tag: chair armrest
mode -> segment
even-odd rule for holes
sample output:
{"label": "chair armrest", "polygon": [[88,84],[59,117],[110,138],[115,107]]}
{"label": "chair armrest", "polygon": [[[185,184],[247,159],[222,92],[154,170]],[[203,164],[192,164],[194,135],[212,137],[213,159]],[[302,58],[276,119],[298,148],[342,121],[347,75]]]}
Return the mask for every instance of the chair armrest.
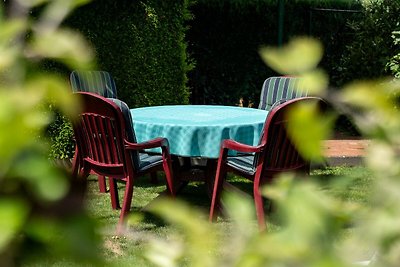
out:
{"label": "chair armrest", "polygon": [[131,150],[142,150],[147,149],[160,147],[164,148],[168,148],[169,146],[168,140],[165,138],[157,137],[159,138],[152,139],[148,141],[140,143],[132,143],[126,140],[124,140],[125,146],[126,149]]}
{"label": "chair armrest", "polygon": [[225,139],[222,144],[221,147],[221,149],[228,149],[238,151],[238,152],[251,153],[256,152],[254,153],[261,152],[264,148],[264,146],[260,145],[256,146],[252,146],[241,143],[238,142],[230,139]]}
{"label": "chair armrest", "polygon": [[293,100],[289,98],[283,98],[279,100],[275,102],[274,102],[270,109],[271,110],[277,106],[286,102],[290,100]]}

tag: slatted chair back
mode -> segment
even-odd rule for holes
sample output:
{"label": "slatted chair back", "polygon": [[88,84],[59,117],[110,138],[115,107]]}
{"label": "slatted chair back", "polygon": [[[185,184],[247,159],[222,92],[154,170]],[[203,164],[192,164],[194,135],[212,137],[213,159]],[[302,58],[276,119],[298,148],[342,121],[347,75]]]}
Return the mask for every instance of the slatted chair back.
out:
{"label": "slatted chair back", "polygon": [[319,103],[323,101],[319,98],[307,97],[302,97],[290,100],[289,100],[273,108],[268,115],[260,141],[260,145],[264,145],[265,149],[263,153],[258,155],[260,158],[254,162],[257,164],[262,162],[263,166],[262,176],[268,180],[270,179],[278,173],[284,172],[295,171],[308,172],[310,167],[310,162],[304,159],[300,154],[288,135],[287,129],[288,119],[287,115],[289,110],[293,108],[298,104],[303,103]]}
{"label": "slatted chair back", "polygon": [[282,100],[295,99],[293,98],[303,97],[308,95],[308,91],[303,89],[299,89],[299,78],[293,77],[279,76],[281,77],[270,77],[264,81],[261,92],[259,106],[257,108],[270,111],[274,104]]}
{"label": "slatted chair back", "polygon": [[108,98],[117,98],[117,91],[114,79],[112,77],[109,72],[103,71],[78,71],[74,70],[70,75],[70,81],[73,92],[92,92]]}
{"label": "slatted chair back", "polygon": [[125,153],[124,144],[124,139],[126,136],[126,132],[125,120],[118,106],[112,102],[104,98],[92,97],[86,94],[83,98],[83,110],[80,116],[79,121],[74,127],[75,136],[78,150],[83,161],[82,163],[91,165],[85,169],[90,169],[101,175],[108,176],[113,175],[113,177],[127,177],[129,167],[133,169],[132,162],[133,162],[131,153]]}

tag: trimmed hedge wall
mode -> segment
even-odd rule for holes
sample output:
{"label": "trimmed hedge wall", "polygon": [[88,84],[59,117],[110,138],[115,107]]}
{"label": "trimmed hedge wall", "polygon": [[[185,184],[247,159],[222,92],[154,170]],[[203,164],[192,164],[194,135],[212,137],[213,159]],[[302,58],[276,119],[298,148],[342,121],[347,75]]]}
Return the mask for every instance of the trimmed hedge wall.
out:
{"label": "trimmed hedge wall", "polygon": [[[239,103],[239,99],[243,98],[246,106],[250,102],[258,104],[262,83],[268,77],[277,74],[262,62],[258,53],[259,49],[262,45],[278,45],[278,20],[279,8],[276,1],[261,0],[245,1],[240,0],[230,1],[217,1],[199,0],[192,10],[195,19],[189,22],[191,26],[188,33],[189,47],[189,52],[196,61],[196,69],[189,74],[189,83],[192,90],[191,102],[198,104],[224,104],[233,105]],[[329,11],[325,9],[354,9],[359,10],[360,6],[354,1],[285,1],[284,10],[284,42],[288,41],[291,37],[301,35],[311,35],[321,40],[325,47],[325,56],[320,65],[333,77],[332,85],[337,86],[341,72],[339,61],[343,54],[346,45],[351,41],[354,30],[347,26],[349,21],[360,18],[361,13],[355,12],[345,12]]]}
{"label": "trimmed hedge wall", "polygon": [[261,89],[262,81],[259,77],[265,77],[271,72],[263,62],[257,52],[260,45],[277,39],[276,29],[277,25],[276,21],[268,18],[268,14],[276,11],[269,5],[257,7],[249,5],[242,9],[238,9],[226,4],[222,6],[199,3],[191,9],[194,15],[188,35],[189,45],[189,52],[196,61],[196,68],[189,75],[190,86],[192,90],[191,102],[197,104],[225,104],[232,105],[239,102],[240,97],[253,99],[255,88]]}
{"label": "trimmed hedge wall", "polygon": [[[79,8],[64,22],[65,26],[73,28],[81,32],[92,45],[96,52],[98,69],[109,71],[115,80],[118,92],[118,97],[126,102],[131,108],[145,106],[173,104],[185,104],[189,102],[189,90],[187,84],[187,73],[193,66],[187,56],[185,39],[186,25],[191,16],[188,10],[190,0],[143,0],[139,1],[123,0],[114,1],[104,0],[96,0]],[[71,126],[64,117],[59,116],[49,128],[48,133],[51,143],[50,157],[62,159],[72,157],[74,152],[73,135]],[[56,70],[68,79],[69,70],[51,61],[47,61],[42,64],[44,69]]]}
{"label": "trimmed hedge wall", "polygon": [[98,0],[76,10],[72,16],[68,19],[67,24],[83,33],[96,49],[98,68],[110,72],[115,79],[119,98],[127,102],[130,107],[188,103],[189,91],[187,85],[187,72],[192,68],[186,55],[186,45],[184,39],[186,28],[186,21],[191,18],[188,8],[188,0],[144,0],[140,1],[124,0],[113,1],[105,0]]}

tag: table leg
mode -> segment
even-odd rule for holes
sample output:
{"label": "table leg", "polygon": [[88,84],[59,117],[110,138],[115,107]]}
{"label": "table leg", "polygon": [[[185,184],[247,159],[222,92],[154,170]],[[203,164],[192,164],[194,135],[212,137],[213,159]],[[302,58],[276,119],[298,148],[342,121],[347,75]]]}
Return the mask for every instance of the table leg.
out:
{"label": "table leg", "polygon": [[182,165],[186,165],[184,164],[186,163],[182,162],[181,157],[175,156],[176,155],[171,155],[172,161],[172,166],[174,179],[175,193],[178,194],[188,183],[188,181],[184,180],[183,177],[183,170]]}
{"label": "table leg", "polygon": [[208,196],[209,194],[210,199],[212,198],[214,183],[216,172],[218,160],[216,159],[208,159],[207,161],[205,173],[205,184],[207,191]]}
{"label": "table leg", "polygon": [[201,181],[205,183],[206,191],[210,198],[212,197],[215,176],[217,165],[218,159],[207,159],[206,165],[196,165],[192,164],[192,160],[188,157],[184,157],[172,156],[173,160],[173,169],[176,187],[176,192],[179,193],[189,182],[194,181]]}

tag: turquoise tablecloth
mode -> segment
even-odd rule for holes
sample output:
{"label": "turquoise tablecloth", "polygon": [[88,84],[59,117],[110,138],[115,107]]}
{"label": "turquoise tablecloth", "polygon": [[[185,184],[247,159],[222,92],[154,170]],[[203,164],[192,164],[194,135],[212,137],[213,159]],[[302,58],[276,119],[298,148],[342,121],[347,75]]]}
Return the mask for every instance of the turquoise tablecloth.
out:
{"label": "turquoise tablecloth", "polygon": [[250,108],[227,106],[191,105],[172,105],[170,106],[159,106],[131,109],[132,118],[136,136],[138,142],[143,142],[158,137],[166,137],[169,141],[171,154],[180,156],[193,157],[218,158],[222,139],[233,139],[239,142],[251,145],[257,145],[260,138],[261,131],[268,113],[267,111]]}

